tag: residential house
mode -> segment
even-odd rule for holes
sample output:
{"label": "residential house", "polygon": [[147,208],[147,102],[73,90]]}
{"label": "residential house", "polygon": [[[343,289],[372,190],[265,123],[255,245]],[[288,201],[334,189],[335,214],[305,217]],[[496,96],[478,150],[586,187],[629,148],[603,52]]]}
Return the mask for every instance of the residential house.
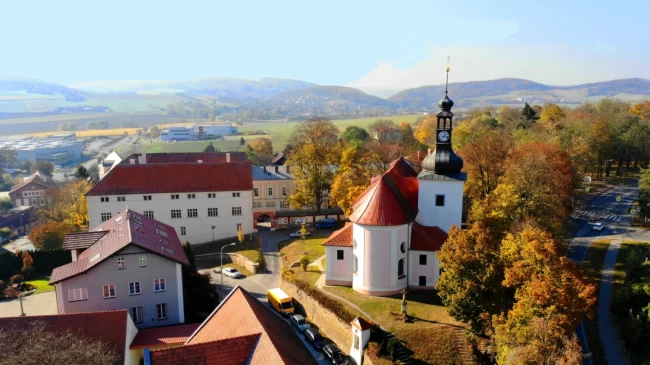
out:
{"label": "residential house", "polygon": [[36,207],[32,206],[18,206],[10,209],[5,216],[0,216],[0,228],[4,228],[7,227],[11,229],[11,235],[22,235],[28,233],[32,228],[36,227],[39,223]]}
{"label": "residential house", "polygon": [[317,364],[314,358],[293,329],[279,314],[258,300],[241,287],[237,286],[187,340],[183,346],[156,350],[144,349],[144,363],[153,365],[174,363],[191,365],[196,364],[214,365],[265,364],[298,364],[302,365]]}
{"label": "residential house", "polygon": [[24,178],[22,182],[12,187],[9,193],[10,201],[16,206],[28,206],[41,207],[45,205],[48,198],[51,197],[52,192],[58,188],[58,184],[49,176],[42,172],[38,171],[33,174]]}
{"label": "residential house", "polygon": [[115,166],[119,164],[123,160],[117,152],[113,151],[100,162],[98,166],[99,174],[99,178],[100,180]]}
{"label": "residential house", "polygon": [[253,184],[251,174],[251,164],[246,161],[245,153],[163,153],[161,154],[132,154],[116,165],[86,194],[88,203],[89,227],[95,227],[110,219],[118,212],[127,208],[174,227],[181,240],[194,244],[208,242],[212,240],[237,236],[237,231],[240,225],[245,233],[253,232],[253,219],[252,206]]}
{"label": "residential house", "polygon": [[424,289],[433,289],[439,280],[440,266],[437,253],[443,245],[452,226],[460,227],[462,222],[463,190],[466,174],[462,172],[463,160],[452,151],[452,136],[453,102],[446,96],[440,103],[441,110],[437,116],[437,134],[436,151],[426,156],[421,163],[421,172],[417,173],[406,160],[401,157],[393,162],[385,173],[372,179],[372,183],[353,204],[354,211],[349,217],[350,223],[340,230],[333,233],[325,244],[327,261],[326,278],[327,285],[345,285],[362,294],[379,296],[396,294],[405,288]]}
{"label": "residential house", "polygon": [[124,309],[128,310],[136,327],[142,328],[184,323],[184,309],[181,265],[189,264],[181,243],[173,227],[128,209],[120,212],[91,231],[67,234],[63,246],[72,251],[73,262],[54,269],[49,283],[55,285],[58,313],[63,314]]}

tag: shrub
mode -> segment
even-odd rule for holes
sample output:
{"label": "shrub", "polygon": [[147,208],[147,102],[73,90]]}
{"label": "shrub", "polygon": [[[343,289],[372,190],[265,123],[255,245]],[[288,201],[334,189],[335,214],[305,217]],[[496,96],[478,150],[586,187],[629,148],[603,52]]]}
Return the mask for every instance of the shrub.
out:
{"label": "shrub", "polygon": [[59,222],[52,222],[50,223],[46,223],[35,228],[28,235],[29,239],[33,242],[34,246],[40,249],[62,249],[63,247],[64,237],[66,233],[74,232],[74,227],[68,224]]}
{"label": "shrub", "polygon": [[303,270],[303,271],[307,271],[307,268],[310,262],[310,260],[308,256],[304,255],[300,257],[300,264]]}
{"label": "shrub", "polygon": [[24,277],[21,275],[17,275],[19,274],[15,275],[10,278],[10,282],[12,285],[15,284],[20,284],[24,282]]}
{"label": "shrub", "polygon": [[23,261],[23,265],[21,270],[22,272],[25,277],[29,277],[31,274],[34,268],[33,267],[34,261],[29,251],[23,251],[22,254]]}
{"label": "shrub", "polygon": [[5,284],[4,281],[0,280],[0,292],[3,292],[5,288]]}

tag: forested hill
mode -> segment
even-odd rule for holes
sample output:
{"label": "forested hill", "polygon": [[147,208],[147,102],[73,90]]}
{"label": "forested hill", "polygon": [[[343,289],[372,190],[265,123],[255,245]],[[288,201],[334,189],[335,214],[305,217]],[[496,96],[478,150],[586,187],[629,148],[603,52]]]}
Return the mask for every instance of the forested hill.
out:
{"label": "forested hill", "polygon": [[320,108],[335,107],[346,107],[354,108],[358,107],[367,108],[382,108],[395,109],[399,106],[391,101],[367,94],[357,89],[348,87],[336,86],[317,86],[312,88],[290,91],[276,95],[268,99],[269,102],[287,105],[295,105],[312,106]]}
{"label": "forested hill", "polygon": [[33,79],[8,76],[4,76],[0,75],[0,94],[16,95],[23,93],[46,95],[60,95],[64,96],[66,101],[83,101],[84,99],[79,91],[59,84],[51,83]]}

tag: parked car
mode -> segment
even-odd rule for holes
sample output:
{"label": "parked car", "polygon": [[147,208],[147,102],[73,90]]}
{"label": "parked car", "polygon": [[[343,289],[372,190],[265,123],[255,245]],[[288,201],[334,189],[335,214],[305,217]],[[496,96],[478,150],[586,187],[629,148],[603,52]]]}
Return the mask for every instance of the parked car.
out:
{"label": "parked car", "polygon": [[303,332],[308,329],[312,327],[311,326],[305,319],[302,315],[294,315],[290,317],[290,321],[291,325],[295,327],[301,332]]}
{"label": "parked car", "polygon": [[594,230],[598,231],[602,231],[604,229],[604,225],[601,223],[595,223],[592,228]]}
{"label": "parked car", "polygon": [[[302,237],[302,235],[301,231],[295,231],[297,232],[290,233],[289,236],[291,238],[298,238]],[[310,236],[310,232],[308,230],[305,234],[305,236]]]}
{"label": "parked car", "polygon": [[322,219],[314,224],[317,229],[328,228],[332,228],[336,227],[336,220],[333,218],[324,218],[326,219]]}
{"label": "parked car", "polygon": [[237,269],[233,268],[223,268],[223,273],[226,277],[227,276],[234,278],[238,278],[242,276],[242,275]]}
{"label": "parked car", "polygon": [[323,338],[316,330],[312,328],[310,328],[305,330],[304,334],[305,338],[316,350],[321,351],[325,343]]}
{"label": "parked car", "polygon": [[336,345],[332,344],[328,344],[323,347],[323,353],[326,360],[330,363],[336,365],[347,365],[348,363],[347,357],[340,351]]}

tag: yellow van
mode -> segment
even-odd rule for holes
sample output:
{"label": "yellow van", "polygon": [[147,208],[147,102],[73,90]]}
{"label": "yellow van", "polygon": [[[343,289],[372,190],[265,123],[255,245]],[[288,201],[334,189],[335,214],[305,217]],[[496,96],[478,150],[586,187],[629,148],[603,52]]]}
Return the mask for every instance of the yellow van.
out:
{"label": "yellow van", "polygon": [[294,308],[292,302],[292,298],[279,288],[275,288],[268,291],[268,303],[283,315],[290,315],[294,313]]}

